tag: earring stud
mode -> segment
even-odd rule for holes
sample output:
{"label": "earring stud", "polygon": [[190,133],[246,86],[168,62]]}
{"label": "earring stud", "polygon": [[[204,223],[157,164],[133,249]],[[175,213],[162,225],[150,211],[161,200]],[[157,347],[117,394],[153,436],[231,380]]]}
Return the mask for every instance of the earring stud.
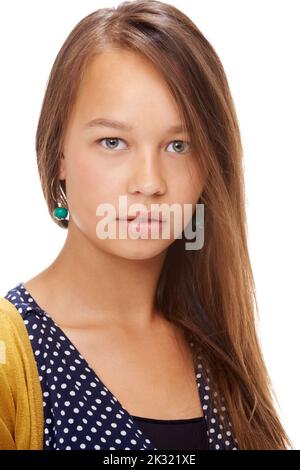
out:
{"label": "earring stud", "polygon": [[[55,208],[53,211],[53,215],[55,219],[60,220],[66,219],[68,215],[68,209],[60,205],[56,207]],[[59,202],[58,204],[60,204]]]}

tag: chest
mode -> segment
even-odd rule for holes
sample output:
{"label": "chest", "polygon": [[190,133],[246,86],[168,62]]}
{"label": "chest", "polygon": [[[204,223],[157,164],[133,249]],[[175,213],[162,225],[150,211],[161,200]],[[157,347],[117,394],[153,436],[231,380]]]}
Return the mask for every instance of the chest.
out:
{"label": "chest", "polygon": [[174,335],[173,331],[167,330],[129,334],[114,329],[102,328],[64,329],[65,333],[101,380],[130,414],[136,416],[149,417],[157,419],[184,419],[203,416],[196,379],[192,354],[189,343],[180,335]]}

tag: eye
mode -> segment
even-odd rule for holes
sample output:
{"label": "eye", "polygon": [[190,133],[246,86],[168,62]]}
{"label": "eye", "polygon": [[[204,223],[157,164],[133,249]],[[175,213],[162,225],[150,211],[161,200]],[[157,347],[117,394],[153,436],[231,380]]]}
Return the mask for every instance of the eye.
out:
{"label": "eye", "polygon": [[189,143],[181,140],[174,140],[168,145],[171,145],[172,143],[173,148],[177,149],[180,151],[175,150],[175,153],[188,153],[190,149],[190,148],[185,152],[182,151],[183,144],[187,144],[189,147]]}
{"label": "eye", "polygon": [[[105,137],[107,138],[98,139],[97,142],[100,143],[104,142],[106,144],[104,147],[105,149],[112,150],[116,149],[118,150],[122,150],[125,148],[118,148],[117,144],[119,143],[117,142],[124,142],[123,140],[117,137]],[[167,148],[171,145],[174,150],[175,148],[175,152],[172,153],[188,153],[190,149],[189,144],[189,142],[187,142],[180,140],[175,140],[171,142],[170,143]],[[182,150],[184,149],[184,145],[188,146],[188,150],[186,151]]]}
{"label": "eye", "polygon": [[[105,146],[104,147],[104,148],[110,150],[114,150],[116,147],[118,142],[122,141],[122,139],[115,137],[105,137],[107,138],[103,138],[96,141],[99,142],[99,143],[103,141],[107,143],[109,145]],[[120,150],[119,148],[118,150]],[[122,148],[121,149],[122,151]]]}

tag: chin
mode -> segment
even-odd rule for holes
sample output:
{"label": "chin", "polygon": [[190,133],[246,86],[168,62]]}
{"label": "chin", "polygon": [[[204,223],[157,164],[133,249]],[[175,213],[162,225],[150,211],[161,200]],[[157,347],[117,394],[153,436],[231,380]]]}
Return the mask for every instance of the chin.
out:
{"label": "chin", "polygon": [[111,243],[101,243],[101,249],[111,254],[125,259],[136,260],[143,260],[150,259],[156,256],[162,255],[168,248],[170,244],[170,240],[152,240],[142,239],[132,240],[129,239],[125,240],[116,240]]}

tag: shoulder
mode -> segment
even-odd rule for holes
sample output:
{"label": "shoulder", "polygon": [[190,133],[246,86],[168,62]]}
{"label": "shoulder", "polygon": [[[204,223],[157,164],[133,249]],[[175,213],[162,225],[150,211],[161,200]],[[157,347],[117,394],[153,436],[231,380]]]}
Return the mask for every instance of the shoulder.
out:
{"label": "shoulder", "polygon": [[22,317],[16,306],[6,298],[0,296],[0,390],[1,394],[0,409],[0,449],[21,449],[40,448],[41,444],[40,439],[34,431],[37,429],[41,430],[43,406],[42,395],[37,366],[35,361],[28,334]]}
{"label": "shoulder", "polygon": [[3,297],[0,297],[0,339],[2,347],[2,357],[6,348],[14,347],[18,347],[20,340],[25,343],[29,340],[25,326],[22,318],[19,313],[17,309],[10,301]]}
{"label": "shoulder", "polygon": [[[7,373],[12,373],[11,382],[17,380],[16,373],[16,367],[18,367],[18,372],[25,372],[21,370],[27,366],[32,366],[36,365],[29,359],[34,359],[29,337],[23,320],[16,306],[7,299],[3,297],[0,297],[0,364],[7,365],[5,369]],[[24,361],[24,356],[26,356],[27,361]]]}

